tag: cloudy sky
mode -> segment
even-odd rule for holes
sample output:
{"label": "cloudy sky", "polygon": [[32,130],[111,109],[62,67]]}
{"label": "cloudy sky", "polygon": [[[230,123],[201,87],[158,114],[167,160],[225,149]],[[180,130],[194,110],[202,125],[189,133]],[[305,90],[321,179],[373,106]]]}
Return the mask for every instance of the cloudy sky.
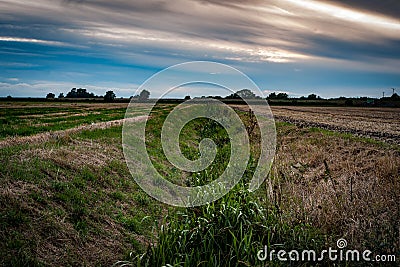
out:
{"label": "cloudy sky", "polygon": [[[120,97],[132,96],[140,84],[157,72],[171,65],[194,60],[215,61],[235,67],[253,79],[266,95],[271,91],[288,92],[291,97],[316,93],[324,97],[351,96],[364,96],[381,97],[383,91],[390,96],[392,87],[400,89],[400,0],[351,0],[347,1],[283,0],[251,0],[247,1],[231,0],[176,0],[172,1],[150,0],[11,0],[0,0],[0,96],[44,96],[50,91],[56,94],[69,91],[73,87],[83,87],[100,95],[111,88]],[[206,95],[210,93],[205,89],[195,92]],[[157,97],[160,92],[152,92],[152,96]]]}

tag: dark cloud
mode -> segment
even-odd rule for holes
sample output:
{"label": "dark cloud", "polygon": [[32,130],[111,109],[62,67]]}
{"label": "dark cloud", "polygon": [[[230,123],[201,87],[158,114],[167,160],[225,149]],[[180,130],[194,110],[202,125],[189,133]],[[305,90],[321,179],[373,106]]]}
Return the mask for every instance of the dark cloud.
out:
{"label": "dark cloud", "polygon": [[299,48],[300,51],[306,54],[312,54],[316,56],[335,59],[352,60],[357,61],[361,60],[386,59],[398,58],[400,54],[400,40],[388,40],[380,44],[373,44],[365,42],[350,42],[329,37],[315,36],[310,35],[306,37],[307,42],[310,44],[308,48]]}

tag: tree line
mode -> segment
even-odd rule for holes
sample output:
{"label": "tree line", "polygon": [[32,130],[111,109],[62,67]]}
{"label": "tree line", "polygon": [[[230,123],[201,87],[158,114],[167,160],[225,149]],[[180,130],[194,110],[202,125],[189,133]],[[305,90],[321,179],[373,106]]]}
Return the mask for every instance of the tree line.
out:
{"label": "tree line", "polygon": [[[112,90],[106,91],[104,96],[99,96],[87,91],[87,89],[83,88],[72,88],[64,97],[64,93],[60,93],[58,97],[60,99],[64,98],[71,99],[92,99],[101,98],[105,101],[111,102],[116,99],[116,94]],[[255,95],[255,93],[248,89],[242,89],[225,97],[217,96],[202,96],[201,98],[229,99],[261,99],[260,96]],[[281,93],[272,92],[265,98],[268,100],[290,100],[324,100],[324,98],[313,93],[306,96],[302,96],[298,98],[290,98],[287,93],[279,92]],[[140,101],[147,101],[150,97],[150,91],[143,89],[138,95],[132,96],[129,98]],[[381,98],[381,101],[385,99],[399,101],[400,97],[397,93],[393,93],[392,97],[385,97]],[[54,99],[56,94],[52,93],[48,93],[46,97],[48,99]],[[347,100],[349,105],[351,104],[350,102],[352,98],[340,97],[336,99],[343,100]],[[191,99],[191,96],[185,96],[184,99],[185,100]],[[364,100],[367,100],[366,96]]]}
{"label": "tree line", "polygon": [[[68,99],[94,99],[103,98],[104,100],[109,102],[115,100],[116,96],[116,95],[112,90],[106,91],[104,96],[99,96],[87,91],[87,89],[83,88],[72,88],[64,97],[64,93],[60,93],[58,96],[59,99],[67,98]],[[137,99],[142,101],[147,100],[148,100],[150,96],[150,92],[146,90],[142,90],[139,95],[132,96],[131,98]],[[46,95],[46,99],[53,99],[55,98],[55,94],[53,93],[49,93]]]}

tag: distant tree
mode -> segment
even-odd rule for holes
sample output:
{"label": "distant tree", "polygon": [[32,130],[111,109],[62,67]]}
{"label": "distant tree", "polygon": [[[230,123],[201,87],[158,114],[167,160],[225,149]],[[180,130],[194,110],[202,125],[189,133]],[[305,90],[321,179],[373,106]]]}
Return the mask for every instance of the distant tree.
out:
{"label": "distant tree", "polygon": [[272,92],[272,94],[271,92],[267,98],[270,99],[276,99],[277,96],[275,92]]}
{"label": "distant tree", "polygon": [[253,99],[258,98],[251,90],[247,89],[243,89],[238,91],[237,92],[230,95],[225,98],[227,99]]}
{"label": "distant tree", "polygon": [[70,92],[67,93],[66,98],[93,98],[98,97],[91,93],[87,92],[87,89],[83,88],[78,88],[80,89],[74,88],[72,88]]}
{"label": "distant tree", "polygon": [[394,93],[391,97],[392,100],[400,100],[400,96],[396,93]]}
{"label": "distant tree", "polygon": [[268,99],[288,99],[288,94],[286,93],[281,93],[275,94],[277,93],[273,92],[272,93],[271,92],[267,98]]}
{"label": "distant tree", "polygon": [[301,100],[305,100],[307,98],[305,96],[301,96],[300,99]]}
{"label": "distant tree", "polygon": [[87,92],[87,89],[82,88],[78,88],[80,89],[77,89],[77,97],[80,98],[93,98],[94,96],[94,94],[92,93]]}
{"label": "distant tree", "polygon": [[83,96],[87,94],[87,90],[83,88],[79,88],[78,90],[77,88],[77,95],[79,96]]}
{"label": "distant tree", "polygon": [[8,94],[7,99],[12,99],[12,97],[13,96],[9,95]]}
{"label": "distant tree", "polygon": [[286,93],[278,93],[276,97],[278,99],[288,99],[288,94]]}
{"label": "distant tree", "polygon": [[150,96],[150,92],[146,90],[142,90],[139,95],[139,100],[143,101],[144,100],[148,100]]}
{"label": "distant tree", "polygon": [[70,92],[67,93],[66,98],[77,98],[77,93],[76,89],[77,90],[76,88],[72,88],[70,91]]}
{"label": "distant tree", "polygon": [[188,95],[184,97],[184,100],[190,100],[192,98]]}
{"label": "distant tree", "polygon": [[46,99],[54,99],[55,98],[55,94],[53,93],[48,93],[46,97]]}
{"label": "distant tree", "polygon": [[115,93],[112,91],[107,91],[104,97],[104,101],[110,102],[113,101],[116,97]]}
{"label": "distant tree", "polygon": [[[234,93],[225,97],[227,99],[240,99],[240,96],[236,93]],[[202,97],[203,99],[203,96]]]}
{"label": "distant tree", "polygon": [[238,91],[235,93],[241,97],[241,98],[246,99],[252,99],[257,98],[256,96],[251,90],[247,89],[243,89]]}
{"label": "distant tree", "polygon": [[315,94],[312,94],[308,95],[307,99],[310,100],[316,100],[317,99],[317,95]]}
{"label": "distant tree", "polygon": [[64,98],[64,94],[62,93],[60,93],[58,97],[59,98]]}

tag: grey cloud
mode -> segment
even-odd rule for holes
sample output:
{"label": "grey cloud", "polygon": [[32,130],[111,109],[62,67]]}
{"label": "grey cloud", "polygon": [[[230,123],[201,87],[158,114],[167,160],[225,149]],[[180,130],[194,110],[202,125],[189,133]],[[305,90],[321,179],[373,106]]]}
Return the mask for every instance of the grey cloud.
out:
{"label": "grey cloud", "polygon": [[[156,55],[171,55],[177,52],[187,58],[200,59],[206,52],[210,57],[233,58],[247,57],[234,49],[224,51],[203,46],[205,44],[214,43],[221,46],[228,46],[267,50],[272,47],[317,57],[362,59],[365,54],[375,57],[393,55],[398,56],[399,52],[393,44],[397,44],[391,32],[386,35],[376,30],[372,30],[363,25],[329,17],[276,0],[267,1],[253,0],[247,1],[187,0],[168,1],[150,0],[146,1],[110,0],[67,0],[58,2],[38,0],[39,6],[30,9],[29,4],[16,6],[5,21],[0,18],[2,35],[21,36],[32,38],[68,42],[95,46],[99,53],[107,51],[101,43],[120,45],[118,53],[128,53],[133,44],[138,51],[148,50]],[[379,5],[376,1],[367,1],[364,7],[361,2],[352,0],[352,6],[369,10]],[[294,15],[279,13],[279,7]],[[345,1],[329,1],[329,3],[341,3]],[[383,47],[388,50],[383,53],[379,50]],[[18,24],[20,29],[10,28]],[[170,43],[165,43],[165,39],[171,39]],[[388,5],[390,1],[379,2]],[[251,61],[254,56],[247,55]]]}

